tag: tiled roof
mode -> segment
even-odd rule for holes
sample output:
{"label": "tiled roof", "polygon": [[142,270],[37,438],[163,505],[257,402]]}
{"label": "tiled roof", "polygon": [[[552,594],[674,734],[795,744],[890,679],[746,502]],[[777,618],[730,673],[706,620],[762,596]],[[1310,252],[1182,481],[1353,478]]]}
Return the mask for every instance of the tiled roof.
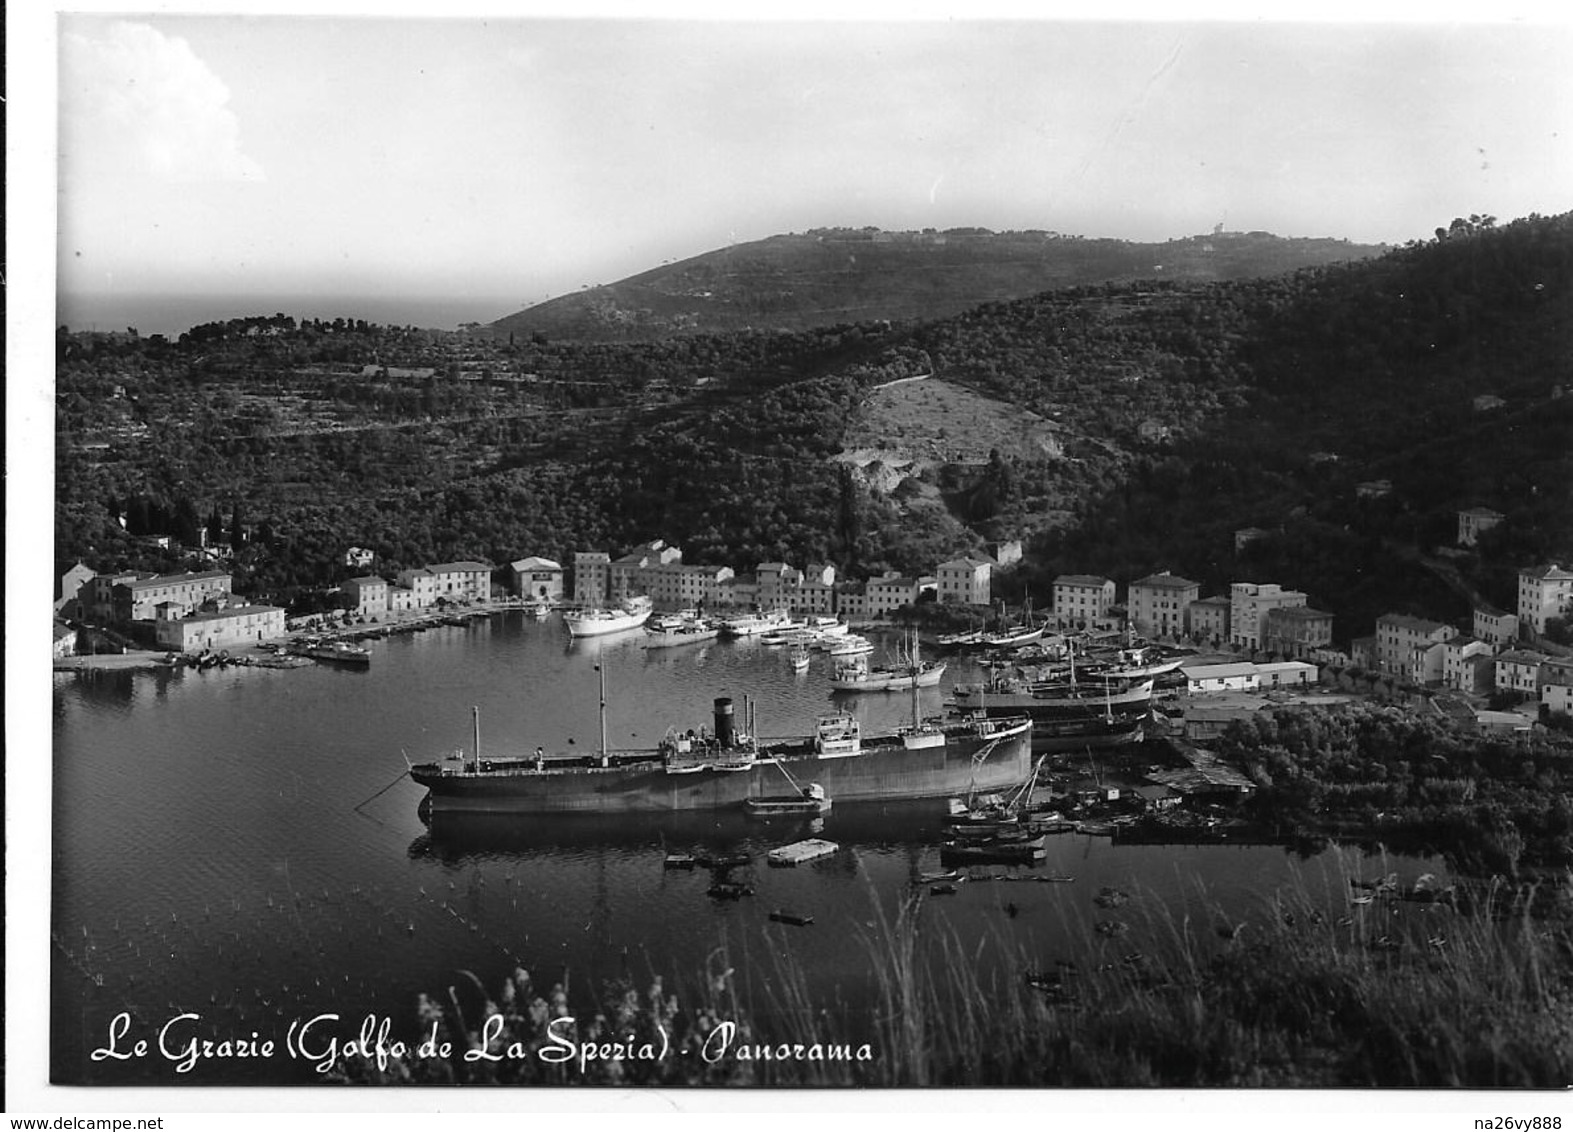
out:
{"label": "tiled roof", "polygon": [[1199,586],[1199,583],[1191,581],[1180,576],[1169,574],[1155,574],[1131,583],[1131,585],[1157,589],[1185,589]]}
{"label": "tiled roof", "polygon": [[1054,580],[1053,585],[1080,585],[1102,587],[1109,583],[1109,579],[1098,576],[1073,574],[1057,576]]}
{"label": "tiled roof", "polygon": [[488,563],[474,561],[462,560],[458,561],[428,565],[426,569],[432,573],[477,572],[490,572],[492,568]]}
{"label": "tiled roof", "polygon": [[1378,626],[1384,626],[1403,628],[1419,633],[1428,634],[1444,629],[1451,628],[1445,623],[1409,615],[1395,614],[1383,614],[1377,621]]}

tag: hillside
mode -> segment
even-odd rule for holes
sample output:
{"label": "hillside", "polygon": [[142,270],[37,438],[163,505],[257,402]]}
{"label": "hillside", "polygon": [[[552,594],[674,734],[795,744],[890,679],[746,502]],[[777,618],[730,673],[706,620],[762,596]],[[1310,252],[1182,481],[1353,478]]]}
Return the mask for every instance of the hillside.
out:
{"label": "hillside", "polygon": [[[289,600],[338,580],[345,546],[372,547],[382,573],[427,561],[615,550],[658,536],[682,545],[687,560],[749,567],[760,560],[832,561],[849,573],[915,569],[1002,537],[1026,537],[1029,555],[1007,586],[1043,605],[1055,572],[1100,572],[1124,581],[1167,567],[1217,589],[1231,580],[1279,581],[1336,610],[1338,639],[1369,632],[1373,616],[1390,608],[1452,618],[1467,613],[1466,590],[1510,606],[1517,564],[1573,557],[1573,395],[1573,215],[1461,230],[1371,259],[1265,279],[1099,285],[1053,290],[915,325],[872,322],[793,332],[690,335],[623,344],[516,341],[285,319],[206,328],[175,343],[91,335],[62,336],[57,369],[57,558],[108,566],[173,567],[133,536],[256,524],[236,572],[243,589]],[[1441,572],[1426,562],[1452,543],[1457,509],[1490,506],[1509,518]],[[1232,532],[1248,525],[1270,532],[1237,556]],[[1390,480],[1385,497],[1360,498],[1357,484]]]}
{"label": "hillside", "polygon": [[714,333],[749,329],[792,330],[873,320],[910,321],[948,317],[980,303],[1018,298],[1048,289],[1133,280],[1208,281],[1251,278],[1379,254],[1384,249],[1335,239],[1288,239],[1264,233],[1219,233],[1157,243],[1075,237],[1040,231],[995,233],[980,229],[890,233],[873,229],[821,229],[734,245],[538,305],[493,323],[491,333],[580,341],[632,341],[678,334]]}

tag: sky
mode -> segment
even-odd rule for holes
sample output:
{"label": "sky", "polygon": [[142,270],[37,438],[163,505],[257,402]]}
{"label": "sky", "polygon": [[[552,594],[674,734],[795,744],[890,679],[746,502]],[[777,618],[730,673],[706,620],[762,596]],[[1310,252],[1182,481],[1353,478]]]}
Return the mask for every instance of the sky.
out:
{"label": "sky", "polygon": [[[1044,228],[1088,235],[1158,240],[1225,228],[1400,243],[1475,211],[1506,218],[1573,208],[1573,25],[1564,0],[1504,0],[1490,7],[1432,0],[1419,23],[1403,0],[1301,0],[1298,24],[1259,21],[1247,2],[1153,7],[1127,0],[1065,6],[1124,19],[1114,23],[1023,21],[1007,0],[908,0],[895,23],[865,0],[801,0],[774,8],[792,24],[722,23],[695,1],[636,23],[611,0],[590,0],[599,21],[504,18],[480,0],[416,6],[475,18],[377,20],[356,13],[366,0],[319,0],[332,17],[263,15],[259,1],[177,0],[187,17],[111,10],[114,0],[80,0],[70,15],[41,3],[7,5],[7,465],[6,674],[8,766],[48,758],[49,555],[36,552],[51,524],[53,326],[63,312],[117,327],[126,311],[163,313],[145,332],[176,332],[207,317],[288,311],[355,298],[391,321],[439,325],[501,317],[530,303],[735,242],[821,226]],[[45,1084],[45,982],[48,910],[48,774],[7,775],[7,1034],[5,1068],[8,1110],[108,1114],[224,1110],[226,1128],[276,1127],[247,1111],[340,1108],[352,1127],[372,1126],[362,1096],[185,1090],[179,1097],[112,1090],[52,1095]],[[1284,1128],[1431,1128],[1472,1115],[1541,1115],[1535,1096],[1347,1092],[1285,1097],[1222,1092],[1059,1095],[1056,1112],[1109,1127],[1248,1127],[1266,1115]],[[1042,1110],[1039,1096],[930,1093],[836,1097],[837,1109]],[[548,1097],[399,1099],[405,1109],[611,1105],[608,1094]],[[618,1095],[647,1122],[661,1110],[757,1103],[741,1094],[673,1097]],[[798,1093],[768,1101],[786,1115],[817,1100]]]}
{"label": "sky", "polygon": [[733,243],[822,226],[1035,228],[1154,241],[1225,228],[1400,244],[1472,211],[1511,217],[1567,210],[1573,185],[1573,25],[1539,22],[1282,23],[1208,20],[802,20],[290,17],[65,14],[59,22],[59,296],[63,316],[93,316],[145,295],[306,303],[354,295],[394,322],[402,303],[446,320],[490,320],[535,302]]}

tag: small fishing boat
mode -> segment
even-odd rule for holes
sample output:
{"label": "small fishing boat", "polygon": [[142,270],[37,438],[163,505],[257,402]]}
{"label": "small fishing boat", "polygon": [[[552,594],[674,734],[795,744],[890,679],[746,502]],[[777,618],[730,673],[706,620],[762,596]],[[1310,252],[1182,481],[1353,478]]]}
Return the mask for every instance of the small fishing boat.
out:
{"label": "small fishing boat", "polygon": [[794,671],[800,672],[805,671],[809,668],[811,661],[811,656],[806,646],[798,643],[793,649],[789,658]]}
{"label": "small fishing boat", "polygon": [[769,920],[796,926],[808,926],[814,924],[814,916],[799,914],[782,910],[774,910],[769,913]]}
{"label": "small fishing boat", "polygon": [[822,815],[830,810],[832,804],[823,787],[816,783],[803,788],[799,795],[791,796],[749,798],[744,801],[745,812],[753,817],[800,816],[814,817]]}

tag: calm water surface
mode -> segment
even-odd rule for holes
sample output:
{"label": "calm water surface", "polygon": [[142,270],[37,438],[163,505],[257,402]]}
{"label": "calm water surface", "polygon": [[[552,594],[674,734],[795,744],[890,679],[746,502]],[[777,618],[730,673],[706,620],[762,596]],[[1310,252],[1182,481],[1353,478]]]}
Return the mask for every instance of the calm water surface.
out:
{"label": "calm water surface", "polygon": [[[830,706],[828,661],[818,654],[809,673],[794,674],[783,651],[747,641],[645,651],[639,632],[571,644],[561,623],[509,614],[374,643],[370,672],[322,667],[57,675],[54,693],[52,1056],[56,1082],[233,1084],[316,1080],[308,1067],[282,1059],[209,1062],[181,1075],[163,1058],[90,1061],[119,1012],[133,1016],[124,1046],[186,1011],[202,1017],[177,1035],[282,1037],[291,1022],[331,1011],[345,1018],[344,1037],[370,1013],[410,1026],[417,993],[442,997],[472,971],[491,989],[517,965],[546,985],[566,977],[576,997],[622,977],[680,988],[696,983],[724,945],[757,1021],[769,1021],[772,985],[788,970],[802,972],[814,993],[853,1012],[873,997],[877,974],[870,941],[895,914],[916,873],[939,870],[941,803],[835,808],[822,833],[844,847],[838,855],[798,869],[765,869],[764,850],[809,833],[804,824],[757,823],[729,813],[650,818],[461,818],[427,827],[416,814],[423,790],[400,776],[405,764],[471,747],[471,704],[480,708],[483,750],[499,753],[598,743],[596,662],[607,668],[611,744],[652,746],[668,726],[709,724],[715,696],[755,697],[761,735],[801,734]],[[1075,875],[1075,884],[972,884],[923,904],[918,917],[958,944],[985,975],[1012,950],[1036,960],[1109,958],[1138,947],[1149,923],[1190,925],[1205,940],[1217,919],[1263,915],[1272,890],[1302,883],[1341,909],[1349,872],[1445,873],[1440,861],[1330,853],[1308,860],[1265,846],[1114,846],[1106,839],[1067,835],[1049,839],[1049,858],[1033,871]],[[754,897],[722,903],[707,897],[708,873],[663,870],[663,850],[749,851]],[[908,719],[909,696],[837,697],[876,730]],[[924,713],[938,713],[953,681],[976,675],[953,666],[941,688],[922,692]],[[1132,893],[1131,903],[1111,913],[1091,901],[1106,884]],[[777,907],[816,917],[807,929],[768,922]],[[1108,917],[1132,923],[1131,934],[1108,940],[1091,929]]]}

